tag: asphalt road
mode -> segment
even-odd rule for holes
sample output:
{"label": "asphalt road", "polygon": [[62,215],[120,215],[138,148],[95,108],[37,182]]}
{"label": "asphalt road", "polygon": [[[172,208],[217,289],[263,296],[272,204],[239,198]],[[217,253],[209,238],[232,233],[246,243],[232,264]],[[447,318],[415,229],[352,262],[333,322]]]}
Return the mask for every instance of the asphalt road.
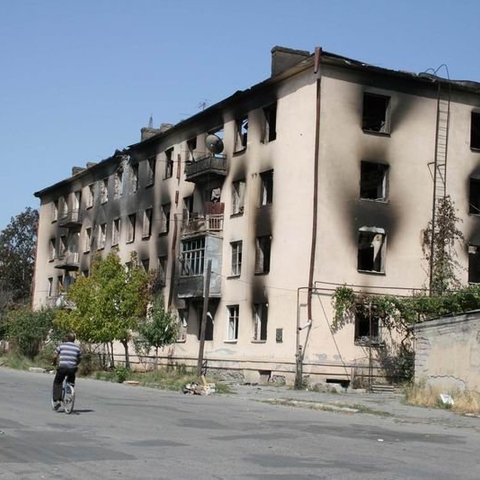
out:
{"label": "asphalt road", "polygon": [[0,369],[0,480],[21,479],[157,479],[366,479],[370,480],[407,479],[480,479],[480,431],[478,418],[460,426],[399,421],[395,418],[363,413],[350,414],[266,404],[241,395],[185,396],[179,393],[81,379],[77,381],[76,411],[70,416],[50,410],[51,375]]}

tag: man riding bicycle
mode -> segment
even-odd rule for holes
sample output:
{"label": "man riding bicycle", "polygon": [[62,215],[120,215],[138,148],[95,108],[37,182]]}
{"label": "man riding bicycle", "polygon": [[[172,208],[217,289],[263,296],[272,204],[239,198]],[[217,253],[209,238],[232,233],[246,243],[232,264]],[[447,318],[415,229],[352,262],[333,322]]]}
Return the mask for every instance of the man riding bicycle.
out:
{"label": "man riding bicycle", "polygon": [[75,380],[75,375],[81,360],[82,353],[80,347],[74,343],[75,341],[75,336],[73,333],[69,333],[66,338],[65,342],[57,346],[54,352],[53,365],[57,365],[57,369],[53,385],[53,396],[54,408],[57,409],[60,407],[62,396],[62,384],[66,376],[68,382],[74,386]]}

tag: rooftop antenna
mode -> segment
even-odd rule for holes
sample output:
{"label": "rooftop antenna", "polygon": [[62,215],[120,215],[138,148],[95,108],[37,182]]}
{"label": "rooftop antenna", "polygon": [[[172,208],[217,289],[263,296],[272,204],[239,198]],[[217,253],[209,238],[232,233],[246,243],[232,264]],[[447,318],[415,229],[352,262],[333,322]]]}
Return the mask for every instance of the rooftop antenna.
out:
{"label": "rooftop antenna", "polygon": [[151,114],[149,120],[148,124],[148,128],[153,128],[153,117]]}

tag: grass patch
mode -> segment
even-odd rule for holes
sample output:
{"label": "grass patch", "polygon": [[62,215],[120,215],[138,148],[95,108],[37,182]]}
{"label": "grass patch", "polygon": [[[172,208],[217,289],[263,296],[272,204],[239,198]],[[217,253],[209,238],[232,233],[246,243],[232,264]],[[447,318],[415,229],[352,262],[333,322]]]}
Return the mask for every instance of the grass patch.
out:
{"label": "grass patch", "polygon": [[[432,387],[423,383],[408,386],[405,390],[405,402],[411,405],[420,406],[431,408],[437,408],[448,409],[460,414],[471,414],[480,415],[480,393],[475,391],[447,391]],[[440,399],[440,393],[448,393],[454,400],[454,405],[445,405]]]}

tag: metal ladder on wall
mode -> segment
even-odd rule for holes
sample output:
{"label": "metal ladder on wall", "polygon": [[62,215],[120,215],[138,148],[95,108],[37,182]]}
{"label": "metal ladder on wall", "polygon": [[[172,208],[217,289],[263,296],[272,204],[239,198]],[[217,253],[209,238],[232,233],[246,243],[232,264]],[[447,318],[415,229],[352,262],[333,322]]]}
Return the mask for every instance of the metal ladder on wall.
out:
{"label": "metal ladder on wall", "polygon": [[434,161],[429,163],[429,167],[432,175],[433,181],[432,224],[432,233],[430,257],[430,290],[431,290],[433,278],[433,253],[435,237],[438,231],[437,226],[436,215],[439,202],[446,197],[446,182],[448,149],[448,142],[450,119],[450,100],[451,94],[449,80],[448,83],[437,80],[437,102],[436,125]]}

